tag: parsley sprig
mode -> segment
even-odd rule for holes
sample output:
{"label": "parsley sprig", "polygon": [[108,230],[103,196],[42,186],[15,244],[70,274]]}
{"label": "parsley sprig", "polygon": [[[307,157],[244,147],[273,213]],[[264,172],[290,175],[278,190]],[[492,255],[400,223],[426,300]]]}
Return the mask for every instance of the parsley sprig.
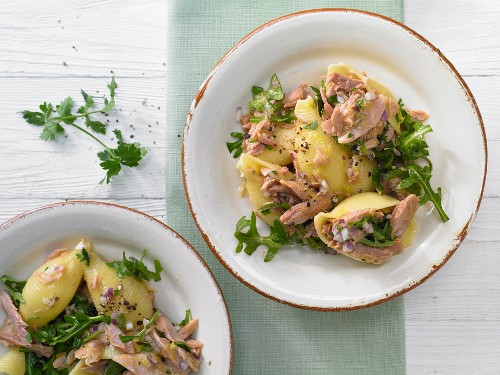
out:
{"label": "parsley sprig", "polygon": [[226,145],[228,150],[230,154],[233,154],[233,158],[238,158],[241,154],[243,149],[243,145],[244,137],[243,133],[235,132],[231,132],[230,134],[233,139],[234,137],[235,141],[233,142],[226,142]]}
{"label": "parsley sprig", "polygon": [[143,260],[146,255],[146,250],[143,250],[140,260],[136,259],[137,258],[131,256],[127,259],[124,251],[122,261],[112,261],[106,263],[108,267],[114,268],[118,277],[123,279],[127,276],[131,276],[138,280],[143,280],[148,281],[152,279],[157,282],[161,280],[161,272],[163,271],[163,267],[157,259],[154,260],[155,271],[150,271],[144,263]]}
{"label": "parsley sprig", "polygon": [[[39,111],[32,111],[26,110],[22,112],[23,118],[30,124],[44,127],[40,136],[44,141],[51,141],[65,133],[64,124],[79,130],[99,143],[105,149],[97,155],[101,161],[100,166],[106,171],[106,175],[100,182],[109,184],[112,178],[120,172],[122,166],[136,167],[147,153],[147,149],[142,147],[139,143],[125,143],[119,130],[114,131],[118,141],[116,148],[109,147],[91,132],[106,135],[107,125],[93,117],[97,114],[107,114],[115,107],[115,92],[117,85],[113,76],[111,81],[107,86],[109,90],[109,98],[105,96],[92,96],[81,90],[84,104],[77,109],[76,113],[72,112],[75,104],[71,97],[67,97],[54,107],[52,103],[45,102],[39,105]],[[94,109],[97,105],[96,100],[102,101],[100,108]],[[76,120],[83,121],[83,124],[77,124]]]}
{"label": "parsley sprig", "polygon": [[124,343],[131,342],[129,341],[134,341],[140,343],[144,342],[144,337],[151,327],[153,327],[157,318],[159,314],[156,310],[146,326],[138,333],[135,335],[119,335],[120,340]]}
{"label": "parsley sprig", "polygon": [[80,253],[77,253],[76,256],[79,261],[83,263],[88,267],[90,262],[90,257],[86,249],[83,247]]}

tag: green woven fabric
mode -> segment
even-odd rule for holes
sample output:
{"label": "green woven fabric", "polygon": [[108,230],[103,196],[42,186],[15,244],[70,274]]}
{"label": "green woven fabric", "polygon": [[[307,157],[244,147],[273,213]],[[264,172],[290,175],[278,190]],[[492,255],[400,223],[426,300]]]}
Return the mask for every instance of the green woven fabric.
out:
{"label": "green woven fabric", "polygon": [[209,72],[223,54],[241,38],[260,24],[286,14],[306,9],[328,7],[342,7],[362,9],[386,15],[400,21],[403,19],[403,0],[362,0],[358,1],[280,0],[275,1],[255,0],[203,0],[197,1],[177,0],[170,2],[168,24],[168,57],[167,96],[168,100],[167,165],[167,223],[185,237],[205,259],[218,281],[226,298],[233,325],[235,353],[233,375],[327,374],[352,375],[372,374],[405,374],[404,304],[402,297],[373,308],[350,312],[330,313],[305,311],[286,306],[267,299],[252,291],[237,280],[220,264],[204,242],[195,225],[189,212],[183,190],[181,172],[181,143],[183,127],[188,110],[195,93]]}

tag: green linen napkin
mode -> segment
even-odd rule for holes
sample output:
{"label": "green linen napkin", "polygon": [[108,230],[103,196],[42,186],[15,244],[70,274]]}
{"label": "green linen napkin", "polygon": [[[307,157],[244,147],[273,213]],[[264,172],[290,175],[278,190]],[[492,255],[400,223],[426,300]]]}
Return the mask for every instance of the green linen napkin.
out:
{"label": "green linen napkin", "polygon": [[167,223],[188,240],[206,261],[219,283],[226,299],[232,321],[235,351],[233,375],[329,374],[350,375],[405,374],[404,302],[402,298],[371,308],[357,311],[325,313],[301,310],[274,302],[254,292],[242,284],[222,266],[208,248],[198,231],[189,212],[183,190],[181,172],[181,144],[183,127],[188,110],[195,93],[207,75],[222,55],[241,38],[256,27],[279,16],[306,9],[328,7],[342,7],[362,9],[386,15],[400,21],[403,19],[403,0],[322,1],[318,0],[206,0],[196,1],[179,0],[170,2],[168,16],[167,133]]}

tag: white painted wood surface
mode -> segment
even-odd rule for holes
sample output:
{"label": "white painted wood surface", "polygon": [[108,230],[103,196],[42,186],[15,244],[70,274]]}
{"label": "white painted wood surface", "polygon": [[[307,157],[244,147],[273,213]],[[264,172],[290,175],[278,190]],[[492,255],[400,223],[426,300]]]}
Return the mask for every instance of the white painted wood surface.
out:
{"label": "white painted wood surface", "polygon": [[[89,0],[82,2],[10,0],[2,2],[0,15],[0,214],[0,221],[32,208],[67,199],[97,199],[131,206],[162,219],[166,209],[165,205],[166,85],[167,3],[162,0]],[[485,197],[475,223],[465,242],[447,265],[426,283],[405,296],[406,310],[407,375],[438,374],[500,374],[500,244],[500,137],[500,22],[500,1],[460,1],[406,0],[405,5],[405,22],[426,37],[445,53],[464,77],[476,97],[485,122],[489,149],[489,168]],[[126,173],[109,186],[97,185],[103,175],[95,154],[100,149],[92,140],[68,130],[68,137],[54,143],[39,141],[39,129],[25,124],[17,111],[35,107],[42,100],[58,101],[68,94],[78,98],[80,88],[90,91],[104,89],[112,70],[118,82],[117,111],[113,116],[113,126],[122,129],[127,137],[131,135],[151,150],[141,167]]]}

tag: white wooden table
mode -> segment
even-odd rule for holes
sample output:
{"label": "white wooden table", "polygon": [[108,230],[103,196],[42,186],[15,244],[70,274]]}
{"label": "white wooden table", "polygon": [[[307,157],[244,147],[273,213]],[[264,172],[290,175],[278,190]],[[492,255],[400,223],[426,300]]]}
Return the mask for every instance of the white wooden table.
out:
{"label": "white wooden table", "polygon": [[[114,202],[136,208],[161,219],[165,212],[166,83],[167,5],[163,0],[80,1],[2,1],[0,21],[0,221],[32,208],[67,199],[92,199]],[[438,374],[500,374],[500,214],[500,125],[500,2],[494,0],[477,2],[461,0],[406,0],[405,5],[405,22],[441,49],[465,78],[476,98],[483,116],[488,137],[489,157],[488,179],[482,205],[473,227],[464,243],[444,268],[424,284],[405,296],[407,375]],[[56,102],[68,95],[78,97],[79,89],[104,91],[112,70],[119,84],[118,110],[113,117],[127,138],[132,135],[151,151],[141,167],[127,171],[110,185],[97,185],[103,174],[95,154],[100,149],[94,142],[68,129],[68,137],[55,142],[44,142],[39,139],[39,129],[26,124],[18,112],[24,109],[34,109],[43,100]]]}

